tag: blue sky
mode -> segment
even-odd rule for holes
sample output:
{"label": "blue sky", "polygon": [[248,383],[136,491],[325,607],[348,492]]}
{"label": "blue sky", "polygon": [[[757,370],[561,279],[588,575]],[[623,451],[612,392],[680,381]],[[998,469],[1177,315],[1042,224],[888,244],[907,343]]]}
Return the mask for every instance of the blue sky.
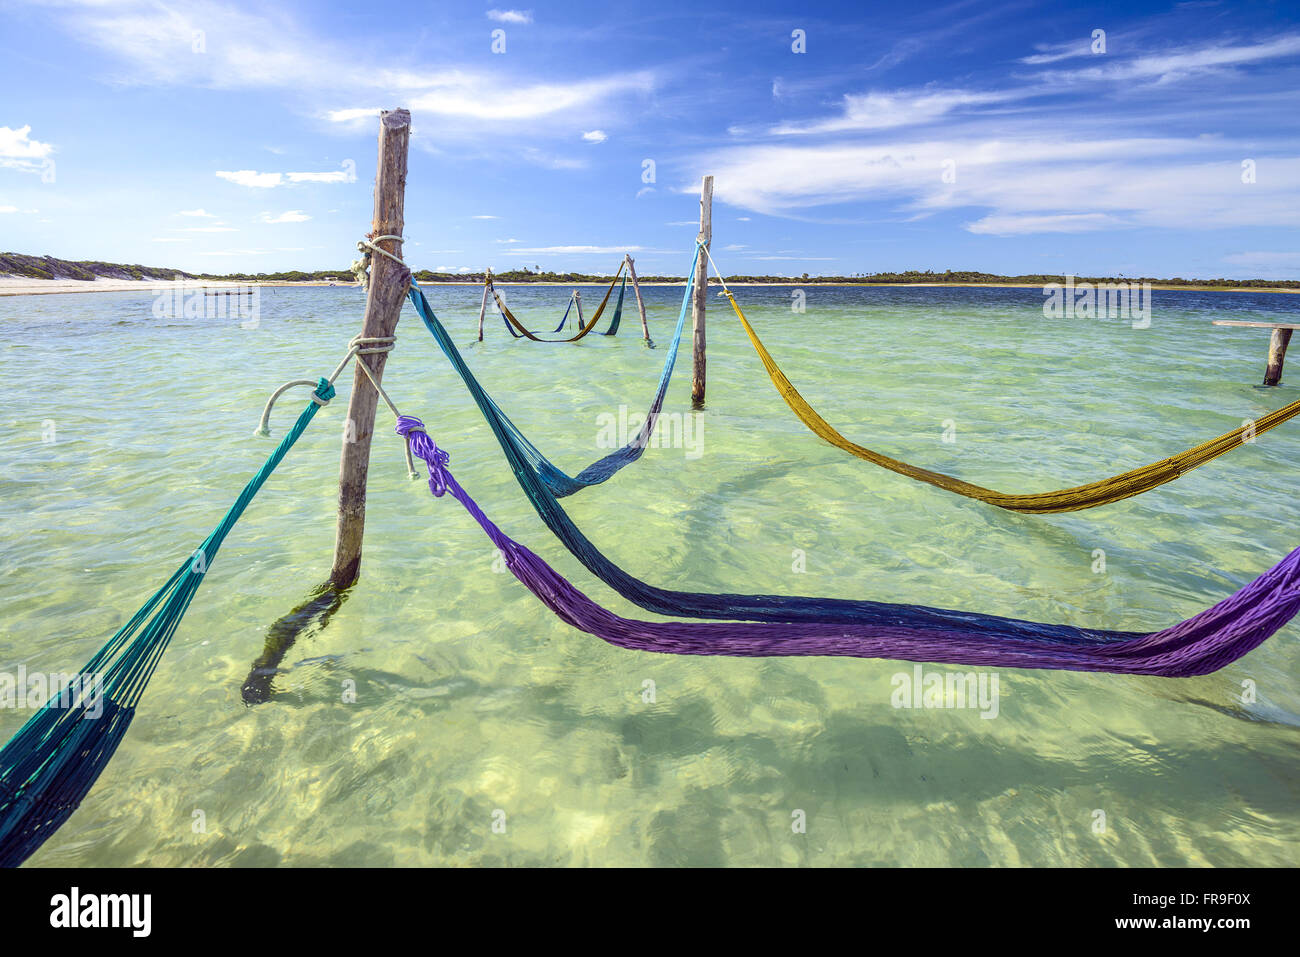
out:
{"label": "blue sky", "polygon": [[[835,274],[911,269],[1300,279],[1300,9],[1290,3],[935,3],[529,3],[248,3],[223,0],[0,0],[0,249],[217,272],[331,268],[348,263],[370,222],[378,107],[406,106],[414,113],[406,228],[412,265],[449,271],[523,266],[607,272],[631,249],[642,273],[685,271],[692,246],[700,175],[716,175],[714,252],[728,273]],[[504,52],[492,52],[495,30],[504,31]],[[795,52],[795,30],[804,31],[806,52]]]}

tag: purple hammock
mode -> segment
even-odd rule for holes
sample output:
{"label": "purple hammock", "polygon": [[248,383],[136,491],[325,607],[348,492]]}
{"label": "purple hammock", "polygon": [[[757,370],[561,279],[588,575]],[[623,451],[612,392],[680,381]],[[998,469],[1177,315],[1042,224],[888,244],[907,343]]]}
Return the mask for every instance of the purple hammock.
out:
{"label": "purple hammock", "polygon": [[1042,627],[1032,623],[971,613],[951,613],[952,625],[891,623],[739,622],[648,622],[619,617],[591,600],[528,548],[508,537],[487,517],[449,472],[449,454],[437,447],[416,417],[400,416],[396,431],[408,440],[413,453],[428,464],[430,491],[438,498],[448,491],[462,504],[504,556],[513,575],[564,622],[622,648],[673,654],[755,657],[778,656],[840,656],[895,659],[961,665],[1070,670],[1181,677],[1208,674],[1245,655],[1281,628],[1300,610],[1300,548],[1293,551],[1269,571],[1213,607],[1172,627],[1146,634],[1116,633],[1115,639],[1075,645],[1028,636],[1016,626]]}

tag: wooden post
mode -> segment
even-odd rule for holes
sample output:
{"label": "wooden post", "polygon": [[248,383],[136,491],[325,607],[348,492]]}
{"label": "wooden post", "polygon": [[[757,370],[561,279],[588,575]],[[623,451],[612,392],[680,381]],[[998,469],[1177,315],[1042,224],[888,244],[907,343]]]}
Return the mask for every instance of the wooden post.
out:
{"label": "wooden post", "polygon": [[483,293],[478,324],[478,341],[483,341],[484,321],[489,292],[489,285],[491,281],[490,268],[485,273],[485,277]]}
{"label": "wooden post", "polygon": [[[342,445],[339,498],[335,549],[330,581],[335,588],[348,588],[359,576],[364,528],[367,477],[378,395],[368,376],[358,367],[354,375]],[[404,227],[404,197],[411,116],[406,109],[382,111],[371,236],[401,235]],[[409,270],[385,255],[373,254],[366,310],[361,333],[364,337],[393,336],[409,281]],[[387,353],[355,357],[354,363],[366,362],[377,380],[381,380]],[[403,254],[401,240],[385,240],[376,244],[399,257]]]}
{"label": "wooden post", "polygon": [[580,290],[575,288],[572,293],[572,297],[575,303],[577,316],[577,330],[580,332],[584,325]]}
{"label": "wooden post", "polygon": [[[340,488],[334,559],[330,577],[311,592],[307,599],[272,625],[265,639],[263,652],[254,662],[240,690],[245,704],[254,705],[272,699],[272,682],[285,655],[301,637],[321,630],[342,604],[359,574],[365,512],[366,482],[378,395],[367,374],[356,368],[344,430],[340,469]],[[404,227],[404,199],[410,119],[408,110],[382,111],[381,116],[372,236],[401,235]],[[409,281],[409,270],[382,254],[372,254],[369,291],[361,335],[368,337],[393,336]],[[366,362],[377,379],[381,378],[387,355],[380,353],[354,357],[355,364]],[[383,240],[375,244],[401,257],[401,241]]]}
{"label": "wooden post", "polygon": [[630,277],[633,283],[635,296],[643,329],[643,333],[644,341],[650,342],[646,318],[646,314],[634,266],[634,261],[630,255],[626,255],[626,259]]}
{"label": "wooden post", "polygon": [[[707,296],[707,259],[702,252],[696,265],[692,308],[693,354],[692,404],[695,409],[704,407],[706,376],[706,342],[705,319]],[[703,179],[700,203],[700,225],[698,241],[706,245],[711,239],[711,209],[713,186],[713,176],[707,175]]]}
{"label": "wooden post", "polygon": [[1280,383],[1282,374],[1285,355],[1293,330],[1288,328],[1274,328],[1271,333],[1266,371],[1263,386],[1275,386]]}
{"label": "wooden post", "polygon": [[1263,386],[1268,387],[1280,385],[1285,356],[1293,331],[1300,328],[1300,323],[1284,323],[1238,320],[1213,320],[1212,324],[1216,326],[1227,326],[1257,328],[1267,328],[1271,330],[1268,356]]}

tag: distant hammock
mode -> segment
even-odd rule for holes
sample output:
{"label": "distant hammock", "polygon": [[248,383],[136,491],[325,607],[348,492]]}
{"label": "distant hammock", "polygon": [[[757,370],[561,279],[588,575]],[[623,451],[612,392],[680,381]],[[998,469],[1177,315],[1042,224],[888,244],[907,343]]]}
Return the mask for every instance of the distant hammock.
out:
{"label": "distant hammock", "polygon": [[[676,362],[684,330],[694,284],[695,268],[701,254],[698,243],[683,291],[673,336],[667,350],[659,381],[646,416],[637,434],[627,444],[592,463],[572,477],[549,460],[510,420],[490,396],[480,390],[482,402],[490,405],[496,418],[508,432],[533,471],[556,497],[566,497],[591,486],[605,482],[625,466],[639,460],[650,441],[659,418]],[[457,371],[468,384],[473,377],[445,329],[433,314],[421,289],[413,284],[408,296],[441,349]]]}
{"label": "distant hammock", "polygon": [[[580,326],[576,335],[562,339],[543,339],[528,330],[506,305],[493,284],[490,276],[485,279],[485,283],[507,328],[515,338],[525,338],[539,342],[576,342],[590,333],[600,319],[607,305],[615,285],[619,283],[620,277],[623,281],[611,326],[604,335],[615,335],[620,323],[626,285],[626,278],[624,271],[626,259],[620,265],[596,311],[588,321]],[[557,333],[562,330],[568,318],[570,310],[566,309],[565,316],[552,334]],[[569,306],[571,310],[575,298],[571,296]]]}

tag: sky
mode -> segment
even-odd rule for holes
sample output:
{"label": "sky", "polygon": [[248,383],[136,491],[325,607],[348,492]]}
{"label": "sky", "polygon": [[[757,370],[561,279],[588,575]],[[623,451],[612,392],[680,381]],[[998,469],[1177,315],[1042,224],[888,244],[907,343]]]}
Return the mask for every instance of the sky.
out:
{"label": "sky", "polygon": [[406,259],[416,268],[461,272],[524,267],[609,274],[629,250],[640,274],[685,273],[698,227],[700,177],[715,176],[712,251],[727,274],[840,275],[911,269],[1164,277],[1300,279],[1300,6],[1292,2],[1056,3],[962,0],[939,2],[532,3],[517,7],[469,2],[249,3],[226,0],[0,0],[0,250],[221,273],[342,268],[370,227],[379,108],[406,107],[413,116],[406,203]]}

